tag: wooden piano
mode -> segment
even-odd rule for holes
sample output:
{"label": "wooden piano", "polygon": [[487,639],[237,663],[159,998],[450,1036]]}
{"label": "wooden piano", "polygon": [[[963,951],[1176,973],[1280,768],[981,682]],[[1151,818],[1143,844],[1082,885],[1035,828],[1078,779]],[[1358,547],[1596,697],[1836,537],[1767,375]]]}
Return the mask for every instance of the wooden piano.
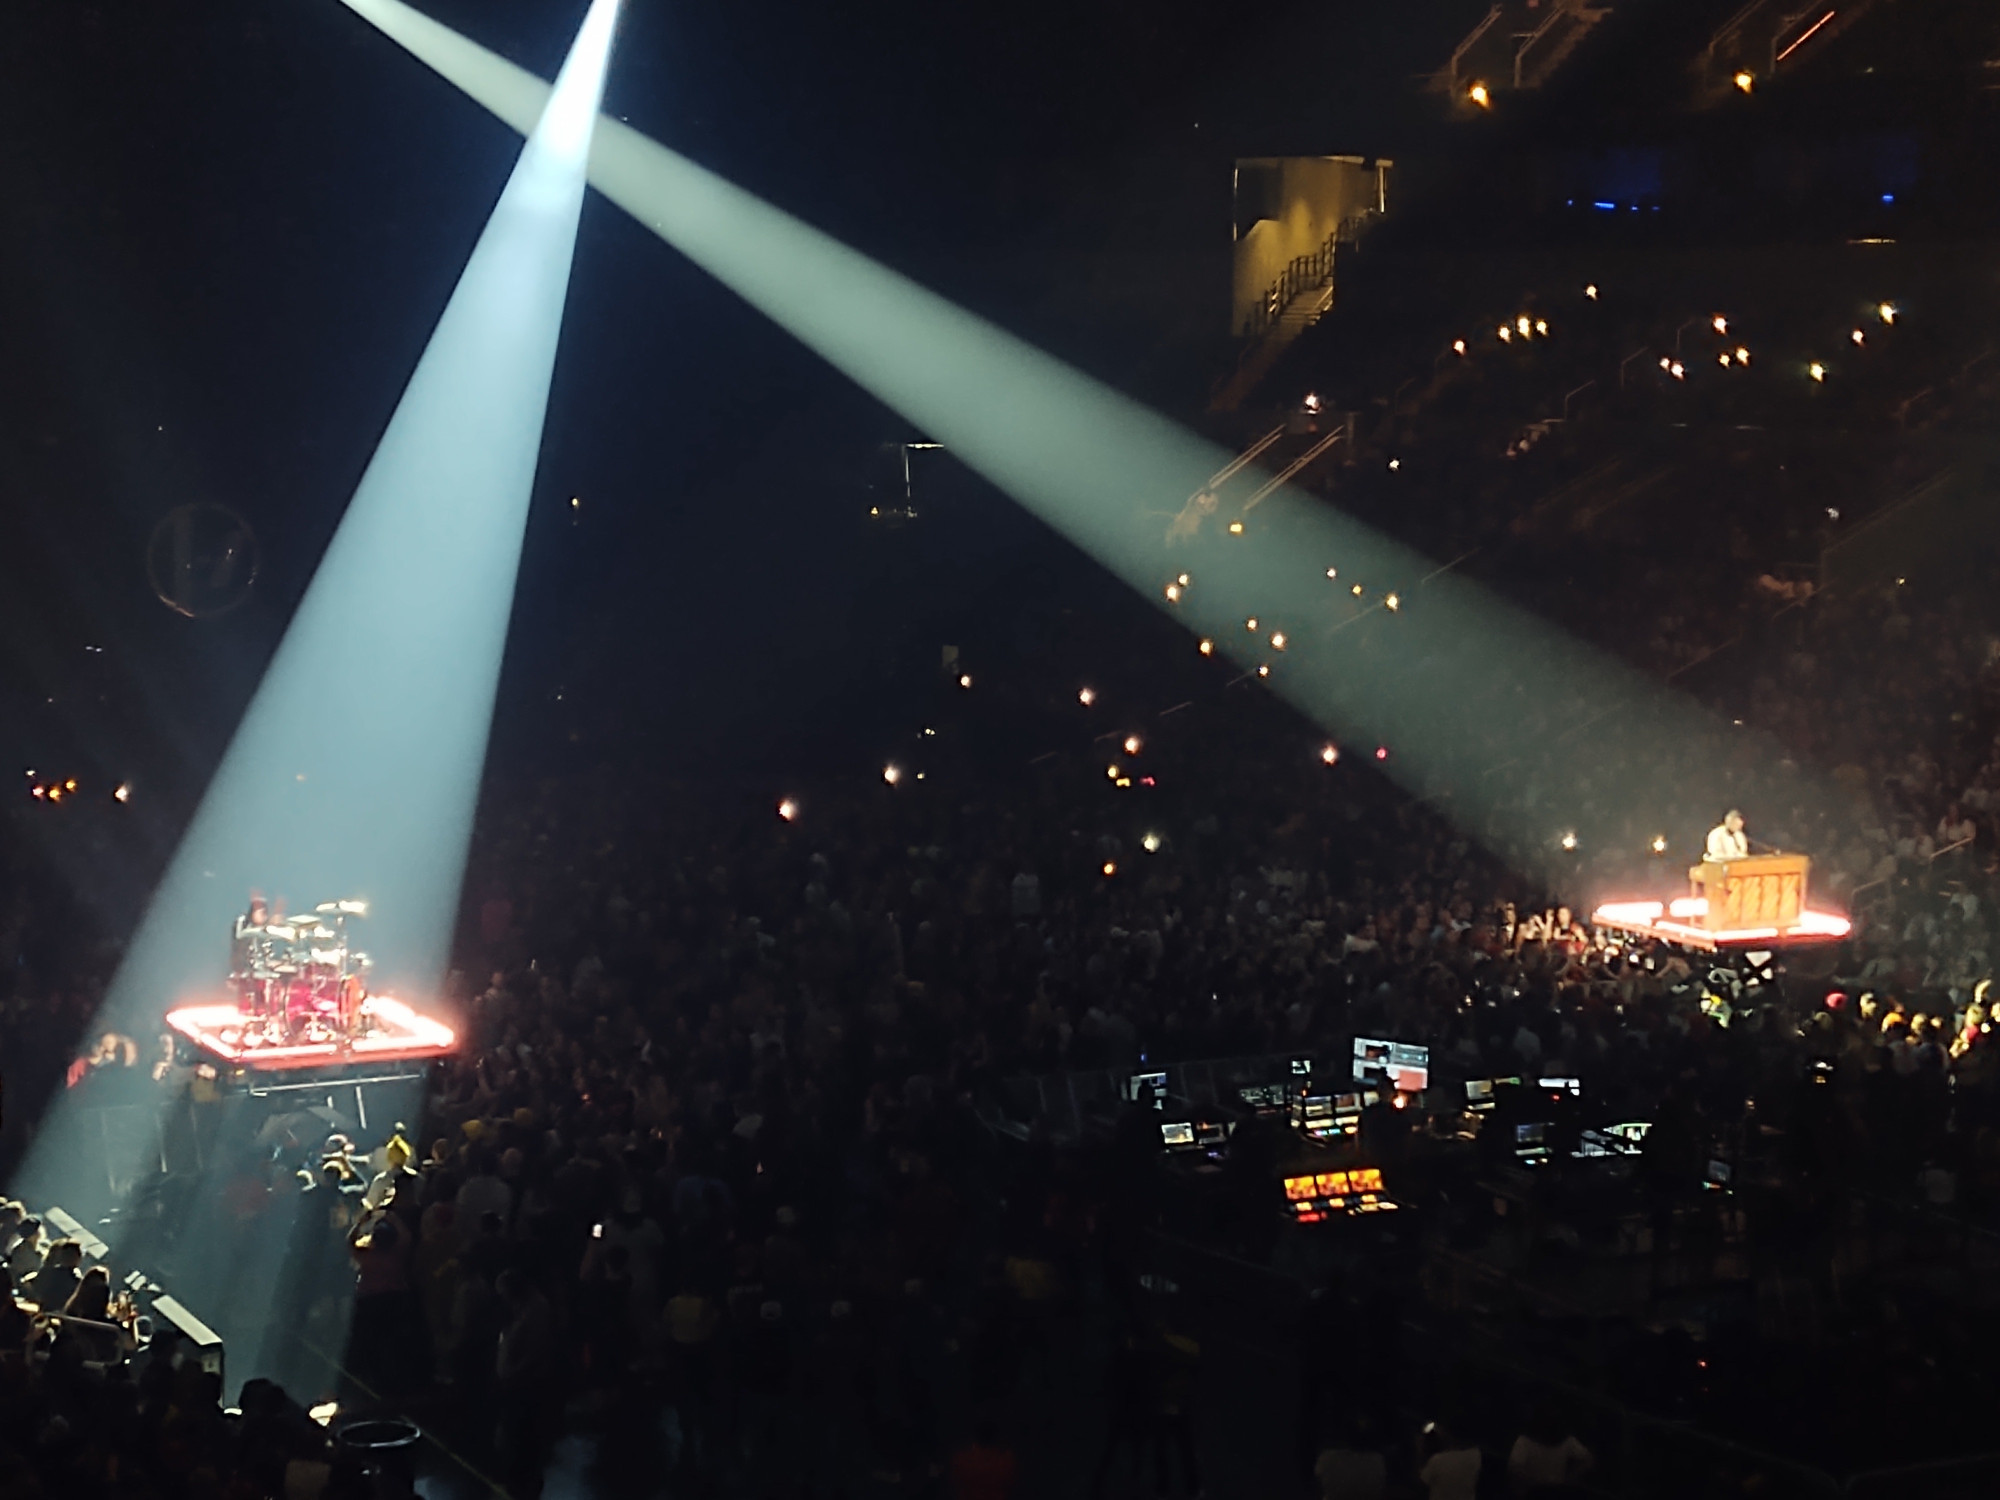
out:
{"label": "wooden piano", "polygon": [[1810,857],[1802,854],[1770,854],[1721,862],[1708,860],[1690,870],[1690,878],[1707,900],[1706,914],[1700,924],[1712,933],[1774,928],[1782,931],[1798,925],[1806,904]]}

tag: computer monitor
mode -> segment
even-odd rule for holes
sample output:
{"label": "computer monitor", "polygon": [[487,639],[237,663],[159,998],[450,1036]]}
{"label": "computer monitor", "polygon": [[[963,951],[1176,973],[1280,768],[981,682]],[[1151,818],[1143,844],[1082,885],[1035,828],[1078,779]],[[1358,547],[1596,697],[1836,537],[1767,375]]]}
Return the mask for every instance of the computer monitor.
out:
{"label": "computer monitor", "polygon": [[1189,1122],[1168,1121],[1161,1124],[1161,1131],[1164,1146],[1170,1150],[1192,1148],[1196,1143],[1195,1126]]}
{"label": "computer monitor", "polygon": [[1356,1037],[1353,1043],[1352,1076],[1358,1081],[1384,1084],[1403,1092],[1422,1092],[1428,1087],[1429,1049],[1423,1046],[1386,1040]]}
{"label": "computer monitor", "polygon": [[1163,1071],[1136,1073],[1129,1076],[1126,1097],[1129,1101],[1138,1102],[1145,1101],[1149,1086],[1151,1090],[1151,1101],[1156,1108],[1163,1108],[1167,1090],[1167,1073]]}
{"label": "computer monitor", "polygon": [[1733,1173],[1731,1164],[1721,1160],[1712,1159],[1708,1164],[1705,1185],[1710,1188],[1725,1191],[1730,1191]]}
{"label": "computer monitor", "polygon": [[1547,1160],[1550,1154],[1546,1139],[1548,1126],[1543,1122],[1516,1124],[1515,1131],[1514,1152],[1517,1159],[1526,1162],[1538,1162]]}
{"label": "computer monitor", "polygon": [[1582,1080],[1571,1077],[1545,1077],[1538,1079],[1538,1087],[1548,1092],[1566,1094],[1572,1097],[1580,1097],[1582,1092]]}
{"label": "computer monitor", "polygon": [[1472,1079],[1464,1083],[1468,1108],[1476,1110],[1489,1108],[1493,1105],[1495,1089],[1494,1081],[1490,1079]]}

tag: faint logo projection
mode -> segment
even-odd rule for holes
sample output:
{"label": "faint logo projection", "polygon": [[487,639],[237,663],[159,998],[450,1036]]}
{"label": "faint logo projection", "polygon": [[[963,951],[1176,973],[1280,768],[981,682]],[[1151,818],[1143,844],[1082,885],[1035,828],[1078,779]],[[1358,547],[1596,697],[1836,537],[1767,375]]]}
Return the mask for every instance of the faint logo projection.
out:
{"label": "faint logo projection", "polygon": [[158,597],[170,608],[189,618],[208,618],[229,612],[247,600],[259,570],[260,558],[255,535],[241,517],[223,505],[199,503],[180,507],[163,518],[152,533],[147,552],[147,576]]}

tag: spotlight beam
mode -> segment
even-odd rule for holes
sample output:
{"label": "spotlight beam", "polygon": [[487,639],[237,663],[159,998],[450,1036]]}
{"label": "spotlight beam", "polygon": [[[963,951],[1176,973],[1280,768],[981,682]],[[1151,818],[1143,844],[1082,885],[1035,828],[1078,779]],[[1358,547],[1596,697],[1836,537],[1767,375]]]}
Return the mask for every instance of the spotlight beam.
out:
{"label": "spotlight beam", "polygon": [[[170,1006],[222,990],[232,922],[253,886],[289,899],[294,914],[330,898],[365,897],[373,908],[362,939],[376,957],[377,988],[410,985],[420,999],[440,978],[452,934],[584,193],[584,175],[619,3],[594,0],[554,90],[542,88],[527,142],[313,578],[121,961],[96,1027],[154,1036]],[[78,1190],[86,1122],[58,1103],[33,1144],[22,1188],[56,1201]]]}
{"label": "spotlight beam", "polygon": [[[1331,730],[1395,747],[1384,768],[1424,794],[1452,794],[1479,836],[1524,863],[1551,868],[1551,801],[1592,783],[1634,827],[1675,826],[1710,817],[1734,794],[1723,767],[1742,740],[1692,703],[1365,526],[1290,488],[1279,488],[1250,518],[1204,507],[1206,482],[1232,455],[748,193],[616,120],[603,119],[591,154],[590,180],[602,193],[1163,608],[1162,583],[1187,570],[1196,582],[1171,604],[1191,631],[1219,648]],[[342,1],[517,130],[535,117],[547,86],[534,76],[396,0]],[[1241,630],[1249,614],[1287,632],[1292,646],[1275,665],[1265,635]]]}

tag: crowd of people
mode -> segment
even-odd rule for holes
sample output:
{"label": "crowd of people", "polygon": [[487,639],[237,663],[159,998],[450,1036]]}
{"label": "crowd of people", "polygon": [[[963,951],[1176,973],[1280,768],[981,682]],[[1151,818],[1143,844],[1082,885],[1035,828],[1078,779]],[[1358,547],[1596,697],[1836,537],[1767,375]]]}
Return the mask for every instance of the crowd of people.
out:
{"label": "crowd of people", "polygon": [[[1443,370],[1425,399],[1478,438],[1451,449],[1422,405],[1387,424],[1334,497],[1485,578],[1706,703],[1713,732],[1576,774],[1557,756],[1518,755],[1496,784],[1587,836],[1530,866],[1502,851],[1465,786],[1415,798],[1358,756],[1328,765],[1319,738],[1251,683],[1148,728],[1143,790],[1108,788],[1056,642],[954,696],[919,776],[834,766],[796,786],[658,784],[650,768],[609,761],[590,776],[495,777],[483,801],[451,996],[462,1044],[397,1134],[248,1157],[229,1232],[284,1248],[264,1349],[309,1348],[320,1362],[277,1355],[299,1400],[415,1414],[518,1496],[581,1434],[608,1490],[804,1495],[931,1494],[985,1500],[1046,1488],[1204,1493],[1220,1453],[1245,1461],[1213,1428],[1215,1341],[1199,1312],[1144,1271],[1144,1239],[1166,1219],[1156,1141],[1057,1139],[1015,1080],[1279,1053],[1340,1053],[1355,1033],[1421,1041],[1457,1077],[1561,1075],[1653,1122],[1639,1170],[1663,1253],[1718,1151],[1775,1185],[1759,1272],[1838,1292],[1851,1184],[1973,1224],[2000,1207],[2000,1099],[1990,993],[2000,901],[2000,622],[1976,595],[1904,580],[1805,584],[1796,554],[1826,549],[1887,471],[1819,478],[1757,506],[1780,455],[1751,438],[1722,453],[1663,452],[1650,479],[1615,421],[1514,444],[1498,379]],[[138,1356],[108,1273],[17,1205],[0,1208],[0,1487],[127,1500],[358,1493],[386,1483],[272,1384],[252,1381],[225,1420],[220,1382],[162,1333]],[[1563,1413],[1488,1386],[1455,1392],[1442,1426],[1411,1409],[1449,1379],[1383,1376],[1330,1389],[1304,1358],[1274,1426],[1296,1482],[1337,1500],[1404,1490],[1441,1500],[1586,1482],[1596,1459]],[[1855,916],[1854,938],[1748,990],[1695,958],[1590,930],[1596,899],[1676,890],[1689,844],[1722,808],[1683,808],[1672,831],[1630,805],[1674,758],[1726,764],[1754,827],[1814,853],[1816,889]],[[0,1024],[12,1150],[48,1095],[152,1063],[150,1046],[74,1055],[106,976],[99,954],[60,947],[36,870],[12,854],[0,896]],[[1431,1220],[1437,1241],[1533,1272],[1551,1245],[1595,1232],[1579,1212],[1527,1243],[1460,1191]],[[1372,1377],[1395,1367],[1408,1302],[1338,1278],[1301,1292],[1366,1323]],[[1059,756],[998,767],[968,725],[1000,706],[1066,740]],[[1844,1312],[1849,1351],[1907,1353],[1929,1311],[1891,1302]],[[1267,1259],[1276,1225],[1254,1181],[1216,1230],[1216,1254]],[[1631,556],[1640,481],[1685,499],[1681,522],[1640,564]],[[1897,1372],[1900,1393],[1945,1422],[1963,1359]],[[1802,1448],[1835,1443],[1853,1416],[1845,1390],[1786,1419]],[[1370,1119],[1368,1145],[1423,1180],[1407,1120]],[[1096,634],[1150,648],[1155,628],[1101,604]],[[1630,329],[1620,324],[1593,347],[1619,356]],[[1658,1392],[1606,1382],[1639,1406]]]}

